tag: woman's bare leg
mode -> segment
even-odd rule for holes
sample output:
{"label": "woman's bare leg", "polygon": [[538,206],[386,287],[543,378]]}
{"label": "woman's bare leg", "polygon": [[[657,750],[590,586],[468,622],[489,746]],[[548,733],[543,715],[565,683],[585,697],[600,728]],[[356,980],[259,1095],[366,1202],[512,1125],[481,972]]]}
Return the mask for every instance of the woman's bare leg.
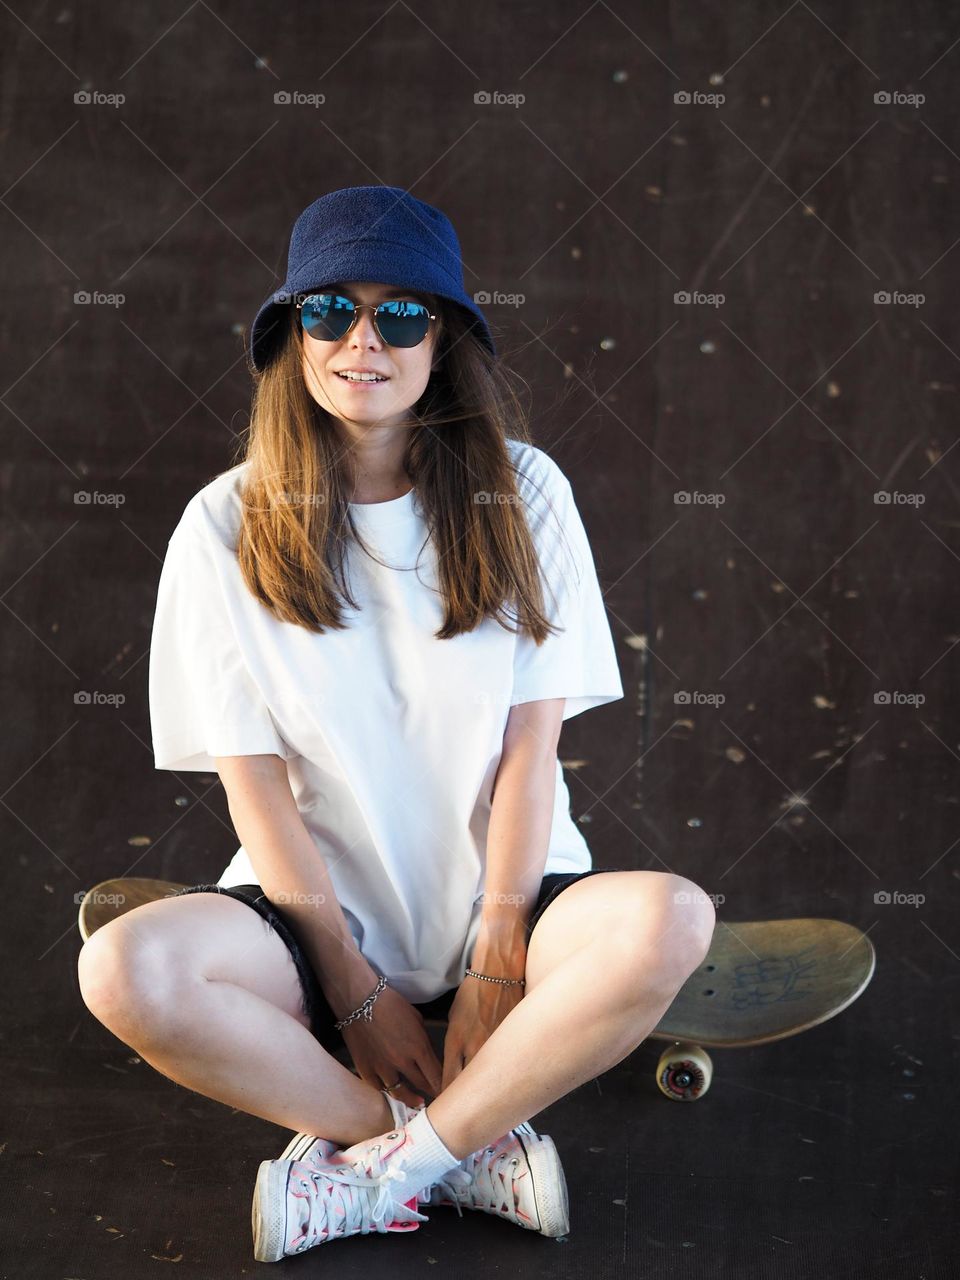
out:
{"label": "woman's bare leg", "polygon": [[114,1034],[163,1075],[196,1092],[282,1126],[327,1138],[344,1147],[389,1130],[394,1123],[384,1093],[364,1082],[329,1054],[311,1034],[301,1007],[301,990],[295,966],[286,945],[256,912],[229,896],[204,893],[179,896],[144,905],[103,927],[86,942],[78,960],[81,991],[88,1008]]}
{"label": "woman's bare leg", "polygon": [[707,950],[714,923],[714,906],[693,883],[662,872],[620,872],[595,875],[570,885],[548,907],[531,934],[527,956],[525,994],[457,1076],[426,1108],[428,1118],[447,1149],[458,1159],[490,1143],[585,1082],[619,1063],[650,1033]]}

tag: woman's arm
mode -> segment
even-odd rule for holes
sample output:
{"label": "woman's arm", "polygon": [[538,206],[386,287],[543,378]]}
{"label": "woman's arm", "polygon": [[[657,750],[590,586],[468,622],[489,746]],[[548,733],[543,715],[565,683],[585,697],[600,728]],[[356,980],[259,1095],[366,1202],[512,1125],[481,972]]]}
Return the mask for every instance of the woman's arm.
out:
{"label": "woman's arm", "polygon": [[215,758],[217,767],[227,795],[229,811],[239,838],[248,855],[267,898],[279,906],[308,957],[324,993],[338,1019],[353,1011],[375,988],[378,976],[358,950],[338,901],[324,861],[304,825],[291,790],[285,761],[278,755],[264,754]]}
{"label": "woman's arm", "polygon": [[510,709],[501,758],[495,780],[486,849],[485,891],[479,932],[469,966],[492,976],[522,977],[526,950],[525,930],[539,891],[548,850],[555,798],[557,750],[565,699],[527,701]]}

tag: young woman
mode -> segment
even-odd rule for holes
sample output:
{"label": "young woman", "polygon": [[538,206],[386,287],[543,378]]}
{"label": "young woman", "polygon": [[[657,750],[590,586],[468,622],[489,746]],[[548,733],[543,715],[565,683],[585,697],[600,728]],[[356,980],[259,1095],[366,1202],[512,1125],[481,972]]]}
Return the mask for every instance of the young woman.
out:
{"label": "young woman", "polygon": [[[444,214],[398,188],[363,187],[334,192],[311,204],[293,226],[285,285],[262,305],[250,334],[255,393],[245,457],[191,498],[169,542],[159,585],[150,661],[150,711],[157,768],[219,773],[241,846],[216,884],[201,884],[131,912],[92,935],[79,957],[82,997],[95,1016],[162,1074],[202,1094],[299,1132],[280,1158],[261,1164],[252,1207],[256,1258],[270,1261],[355,1232],[412,1230],[426,1219],[417,1204],[479,1208],[554,1237],[568,1230],[566,1184],[554,1144],[527,1119],[625,1058],[653,1028],[709,946],[715,913],[707,895],[674,873],[596,868],[573,818],[556,747],[563,719],[624,696],[588,539],[565,475],[533,444],[481,310],[464,292],[458,238]],[[425,1030],[424,1013],[449,1017],[441,1065]],[[346,1044],[355,1073],[332,1056]]]}

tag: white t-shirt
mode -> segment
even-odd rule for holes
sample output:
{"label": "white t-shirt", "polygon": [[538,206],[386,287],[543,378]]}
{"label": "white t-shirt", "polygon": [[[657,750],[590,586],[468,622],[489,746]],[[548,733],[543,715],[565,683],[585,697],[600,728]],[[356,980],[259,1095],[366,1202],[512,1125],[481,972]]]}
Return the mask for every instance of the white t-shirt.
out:
{"label": "white t-shirt", "polygon": [[[321,635],[277,618],[247,589],[235,551],[240,523],[239,487],[248,463],[218,475],[189,501],[170,539],[160,579],[150,655],[149,698],[156,769],[216,772],[215,756],[273,753],[284,758],[299,812],[324,861],[353,937],[369,963],[412,1003],[429,1001],[462,982],[479,927],[492,790],[510,706],[526,701],[564,697],[564,719],[624,696],[618,666],[589,543],[568,481],[556,463],[538,447],[510,440],[520,490],[545,579],[544,615],[566,629],[537,647],[525,632],[518,636],[488,617],[475,631],[442,641],[434,636],[443,621],[434,550],[415,492],[382,503],[350,505],[359,530],[386,568],[349,538],[345,568],[360,611],[344,606],[348,629]],[[591,854],[570,813],[569,795],[558,758],[553,821],[544,873],[589,870]],[[242,845],[218,879],[223,887],[260,881]]]}

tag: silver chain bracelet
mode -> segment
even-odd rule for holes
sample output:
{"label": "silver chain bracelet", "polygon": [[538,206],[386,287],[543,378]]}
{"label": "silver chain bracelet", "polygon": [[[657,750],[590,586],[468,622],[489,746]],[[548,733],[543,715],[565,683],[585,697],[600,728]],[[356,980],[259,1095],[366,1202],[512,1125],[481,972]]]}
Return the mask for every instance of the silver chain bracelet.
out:
{"label": "silver chain bracelet", "polygon": [[484,980],[504,985],[514,985],[516,984],[525,985],[525,978],[520,978],[510,979],[495,977],[478,973],[470,968],[466,968],[465,975],[472,976]]}
{"label": "silver chain bracelet", "polygon": [[373,1011],[373,1004],[386,985],[386,979],[381,975],[378,980],[377,986],[358,1008],[342,1020],[334,1024],[336,1030],[340,1030],[360,1017],[367,1021],[372,1021]]}

